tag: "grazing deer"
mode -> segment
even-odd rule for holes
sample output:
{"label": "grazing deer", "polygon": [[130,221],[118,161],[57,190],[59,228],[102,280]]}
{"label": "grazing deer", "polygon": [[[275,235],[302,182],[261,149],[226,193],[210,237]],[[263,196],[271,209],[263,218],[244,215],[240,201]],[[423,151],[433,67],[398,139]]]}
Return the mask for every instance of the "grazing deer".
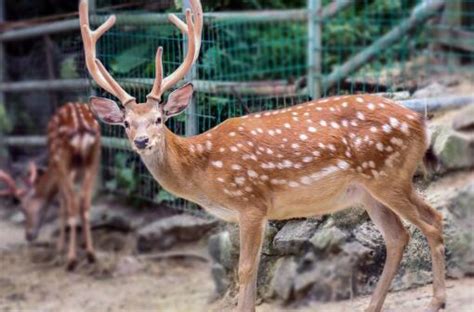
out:
{"label": "grazing deer", "polygon": [[396,272],[409,236],[402,223],[402,218],[418,226],[428,239],[432,254],[434,281],[434,298],[429,307],[429,311],[438,311],[445,303],[444,253],[441,215],[422,200],[416,193],[412,184],[412,177],[428,146],[426,131],[422,117],[390,100],[370,95],[340,96],[317,100],[285,109],[262,112],[228,120],[203,134],[187,138],[178,137],[165,126],[166,119],[181,113],[187,108],[193,93],[193,85],[187,84],[171,93],[166,103],[161,99],[164,92],[184,77],[198,57],[203,22],[201,5],[198,0],[191,0],[192,11],[186,10],[186,24],[173,15],[169,18],[188,38],[187,54],[182,65],[168,77],[162,78],[162,47],[158,48],[156,59],[156,80],[146,102],[139,105],[112,77],[96,57],[96,42],[114,24],[115,18],[111,17],[96,31],[90,31],[87,0],[82,0],[80,6],[81,27],[88,70],[97,84],[120,100],[123,110],[112,100],[92,97],[89,104],[97,117],[105,123],[124,126],[130,142],[156,180],[171,193],[200,205],[213,214],[225,220],[239,223],[240,243],[238,311],[251,311],[255,309],[256,277],[265,223],[272,218],[278,220],[332,213],[359,203],[363,205],[384,236],[387,246],[386,264],[367,311],[380,311],[392,280]]}
{"label": "grazing deer", "polygon": [[[38,176],[35,164],[30,163],[29,174],[24,187],[18,187],[12,177],[0,170],[0,180],[4,181],[7,187],[0,195],[10,195],[16,197],[20,202],[26,221],[26,239],[31,242],[37,237],[49,204],[59,194],[60,208],[60,232],[58,242],[58,251],[63,252],[65,245],[66,221],[70,229],[69,244],[67,258],[68,262],[67,266],[68,270],[73,270],[77,262],[76,253],[76,229],[80,216],[82,220],[82,226],[88,259],[92,262],[95,258],[89,222],[89,212],[92,194],[100,159],[100,128],[87,104],[70,103],[61,107],[49,122],[47,136],[49,157],[47,171],[43,174]],[[80,182],[79,192],[75,188],[77,182]]]}

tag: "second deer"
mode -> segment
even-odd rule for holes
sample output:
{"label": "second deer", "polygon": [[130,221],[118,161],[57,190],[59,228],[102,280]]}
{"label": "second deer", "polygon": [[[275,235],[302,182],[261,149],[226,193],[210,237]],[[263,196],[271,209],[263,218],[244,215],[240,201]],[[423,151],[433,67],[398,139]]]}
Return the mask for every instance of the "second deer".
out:
{"label": "second deer", "polygon": [[[36,167],[32,162],[29,167],[29,174],[23,186],[18,186],[13,178],[4,171],[0,171],[0,178],[8,188],[0,193],[0,196],[10,195],[16,197],[20,202],[26,221],[25,227],[27,240],[32,241],[36,239],[48,208],[53,199],[57,197],[60,203],[60,231],[57,248],[60,253],[65,249],[66,229],[66,223],[70,230],[69,241],[67,253],[67,269],[72,270],[77,265],[76,234],[80,219],[82,222],[82,228],[87,254],[89,261],[95,261],[95,256],[89,222],[89,212],[91,204],[91,199],[100,159],[100,127],[86,104],[70,103],[61,107],[50,120],[47,133],[49,158],[47,170],[42,175],[38,174]],[[78,184],[79,189],[75,190]]]}
{"label": "second deer", "polygon": [[238,223],[240,230],[240,246],[238,311],[255,311],[256,279],[264,231],[267,220],[278,220],[332,213],[361,203],[384,236],[387,247],[386,264],[367,311],[380,311],[393,278],[397,271],[409,236],[402,223],[402,218],[416,225],[428,239],[433,263],[434,297],[427,311],[439,311],[445,304],[444,250],[442,216],[419,197],[413,187],[412,180],[416,167],[422,160],[428,145],[425,122],[422,117],[390,100],[370,95],[340,96],[317,100],[284,109],[262,112],[228,120],[203,134],[187,138],[178,137],[165,126],[166,120],[183,112],[189,104],[194,88],[190,83],[171,93],[165,103],[162,98],[163,94],[184,77],[198,57],[203,23],[201,5],[198,0],[191,0],[192,11],[186,10],[186,24],[173,15],[169,18],[188,38],[187,54],[182,65],[169,76],[163,79],[162,48],[158,49],[156,60],[156,80],[146,103],[138,104],[112,77],[96,57],[96,41],[114,24],[115,18],[111,17],[94,33],[89,27],[87,0],[82,0],[80,6],[80,20],[88,70],[98,85],[118,98],[123,106],[123,110],[112,100],[93,97],[90,104],[96,115],[104,122],[123,126],[131,144],[156,180],[171,193],[196,203],[211,213],[225,220]]}

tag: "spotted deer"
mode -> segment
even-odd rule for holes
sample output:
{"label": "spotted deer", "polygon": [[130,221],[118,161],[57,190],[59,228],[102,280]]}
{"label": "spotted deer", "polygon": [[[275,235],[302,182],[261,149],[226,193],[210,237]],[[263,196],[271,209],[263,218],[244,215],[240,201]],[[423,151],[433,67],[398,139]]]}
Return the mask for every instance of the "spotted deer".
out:
{"label": "spotted deer", "polygon": [[411,181],[417,165],[422,159],[428,144],[425,125],[422,117],[390,100],[371,95],[338,96],[314,101],[283,109],[261,112],[227,120],[209,131],[193,137],[178,137],[167,128],[165,122],[171,117],[183,112],[189,104],[193,91],[193,84],[187,84],[172,92],[165,103],[162,98],[163,94],[184,77],[199,55],[203,14],[199,0],[190,0],[192,10],[186,10],[186,24],[173,15],[169,18],[188,38],[187,53],[181,67],[163,80],[162,47],[158,48],[156,56],[156,79],[146,102],[140,104],[115,81],[96,57],[96,42],[115,23],[115,17],[111,17],[94,32],[89,29],[87,0],[82,0],[80,6],[80,19],[88,70],[99,86],[118,98],[123,106],[122,110],[113,100],[91,97],[90,104],[97,117],[105,123],[124,126],[129,141],[157,182],[173,194],[198,204],[215,216],[240,225],[239,291],[237,310],[254,312],[256,295],[256,277],[266,220],[280,220],[332,213],[357,204],[362,204],[385,238],[387,249],[386,264],[367,311],[380,311],[410,236],[402,223],[402,218],[418,226],[428,239],[433,261],[434,297],[428,311],[438,311],[445,303],[444,252],[441,215],[422,200],[415,191]]}
{"label": "spotted deer", "polygon": [[[51,119],[48,125],[47,135],[48,151],[49,155],[48,166],[44,174],[39,174],[34,164],[30,163],[28,177],[25,181],[24,186],[18,186],[13,178],[4,171],[0,171],[0,178],[8,188],[0,192],[0,196],[13,196],[20,201],[22,210],[25,216],[26,239],[31,242],[37,238],[45,215],[50,204],[54,198],[58,197],[60,204],[60,232],[57,245],[58,252],[62,252],[65,248],[66,230],[66,222],[70,230],[67,258],[67,269],[73,270],[77,262],[76,251],[76,234],[79,216],[82,220],[82,227],[88,260],[92,262],[95,257],[89,222],[89,212],[91,204],[91,199],[98,168],[100,156],[100,127],[87,104],[69,103],[60,108]],[[76,191],[76,183],[79,188]]]}

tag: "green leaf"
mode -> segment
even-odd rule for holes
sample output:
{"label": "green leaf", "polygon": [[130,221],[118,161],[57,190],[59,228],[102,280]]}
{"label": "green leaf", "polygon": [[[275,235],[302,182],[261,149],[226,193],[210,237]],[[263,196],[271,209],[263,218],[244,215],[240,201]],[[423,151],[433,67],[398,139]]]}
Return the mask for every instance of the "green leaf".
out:
{"label": "green leaf", "polygon": [[122,74],[127,74],[145,64],[149,62],[148,56],[150,48],[150,44],[147,43],[136,46],[123,51],[116,56],[112,61],[110,66],[115,73]]}

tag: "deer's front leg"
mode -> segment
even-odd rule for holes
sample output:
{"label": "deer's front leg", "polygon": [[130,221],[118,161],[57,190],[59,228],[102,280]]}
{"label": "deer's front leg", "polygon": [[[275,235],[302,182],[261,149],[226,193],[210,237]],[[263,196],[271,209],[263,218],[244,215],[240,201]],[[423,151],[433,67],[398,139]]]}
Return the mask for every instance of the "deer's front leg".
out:
{"label": "deer's front leg", "polygon": [[238,272],[239,282],[238,311],[243,312],[255,311],[256,289],[257,275],[260,257],[261,248],[263,240],[263,235],[266,223],[266,219],[262,217],[250,215],[241,215],[239,222],[240,232],[240,247],[239,268]]}

